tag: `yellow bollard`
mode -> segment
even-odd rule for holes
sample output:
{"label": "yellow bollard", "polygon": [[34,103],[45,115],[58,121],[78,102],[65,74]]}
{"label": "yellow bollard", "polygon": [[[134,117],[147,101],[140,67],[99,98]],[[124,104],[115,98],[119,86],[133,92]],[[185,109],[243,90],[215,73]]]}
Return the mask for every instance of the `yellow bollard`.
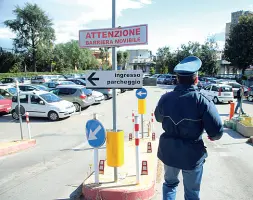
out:
{"label": "yellow bollard", "polygon": [[138,113],[141,114],[146,114],[146,99],[138,99]]}
{"label": "yellow bollard", "polygon": [[107,130],[106,148],[107,164],[108,166],[113,167],[119,167],[123,165],[124,163],[124,132],[120,130],[116,132],[115,132],[112,130]]}

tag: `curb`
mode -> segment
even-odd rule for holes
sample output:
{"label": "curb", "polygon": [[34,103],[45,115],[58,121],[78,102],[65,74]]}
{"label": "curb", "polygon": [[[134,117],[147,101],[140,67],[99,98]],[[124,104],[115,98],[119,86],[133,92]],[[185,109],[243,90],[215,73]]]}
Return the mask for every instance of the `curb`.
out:
{"label": "curb", "polygon": [[[86,186],[85,181],[82,189],[82,193],[85,200],[148,200],[152,199],[155,195],[156,189],[155,187],[156,185],[158,165],[158,159],[156,155],[154,161],[155,162],[154,166],[154,170],[155,171],[149,172],[153,174],[153,179],[149,181],[151,182],[148,184],[144,184],[145,186],[141,183],[138,185],[134,184],[126,185],[119,185],[104,187],[105,188],[99,186],[102,184],[103,186],[103,183],[97,185],[93,183],[87,184]],[[129,189],[125,187],[130,186]]]}
{"label": "curb", "polygon": [[89,187],[85,186],[84,185],[82,191],[84,198],[85,196],[85,200],[117,200],[115,199],[120,200],[148,200],[152,198],[154,196],[155,192],[155,180],[154,182],[153,180],[152,185],[145,189],[139,190],[137,189],[133,190],[113,189],[99,189],[101,188],[90,189]]}
{"label": "curb", "polygon": [[14,144],[3,148],[0,148],[0,157],[15,153],[32,147],[36,145],[36,140],[34,139],[30,140],[20,141],[13,141],[16,142],[20,142],[18,143],[12,143]]}

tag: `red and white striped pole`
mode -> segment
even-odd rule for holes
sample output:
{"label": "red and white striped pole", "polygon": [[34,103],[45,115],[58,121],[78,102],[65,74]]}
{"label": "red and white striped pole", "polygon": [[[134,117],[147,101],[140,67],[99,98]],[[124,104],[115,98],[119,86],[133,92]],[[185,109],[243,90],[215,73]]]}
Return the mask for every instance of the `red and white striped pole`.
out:
{"label": "red and white striped pole", "polygon": [[27,112],[25,113],[27,126],[29,138],[31,141],[31,134],[30,130],[29,117],[29,113]]}
{"label": "red and white striped pole", "polygon": [[140,142],[139,135],[139,116],[136,116],[134,117],[135,121],[135,138],[136,154],[136,184],[139,184],[140,180],[140,157],[139,142]]}

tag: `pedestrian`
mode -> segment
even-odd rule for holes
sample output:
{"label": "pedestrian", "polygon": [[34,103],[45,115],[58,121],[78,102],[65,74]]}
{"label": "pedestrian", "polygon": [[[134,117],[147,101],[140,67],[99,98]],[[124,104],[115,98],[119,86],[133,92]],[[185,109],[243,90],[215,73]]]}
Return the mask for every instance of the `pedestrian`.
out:
{"label": "pedestrian", "polygon": [[244,110],[243,112],[242,103],[244,95],[244,88],[242,85],[239,90],[237,92],[237,105],[235,109],[235,114],[239,114],[237,112],[240,107],[240,113],[245,114]]}
{"label": "pedestrian", "polygon": [[179,183],[178,173],[182,170],[185,200],[200,200],[199,196],[203,170],[203,165],[207,156],[207,152],[202,139],[202,135],[205,128],[208,137],[211,141],[220,139],[223,133],[223,126],[218,112],[213,102],[198,91],[197,83],[198,81],[198,70],[200,69],[202,62],[198,57],[190,56],[181,61],[175,68],[174,71],[177,74],[178,84],[173,91],[165,94],[161,97],[155,110],[155,117],[158,122],[161,122],[164,132],[160,137],[157,156],[164,164],[164,177],[165,181],[163,185],[163,200],[175,200],[176,196],[176,189]]}

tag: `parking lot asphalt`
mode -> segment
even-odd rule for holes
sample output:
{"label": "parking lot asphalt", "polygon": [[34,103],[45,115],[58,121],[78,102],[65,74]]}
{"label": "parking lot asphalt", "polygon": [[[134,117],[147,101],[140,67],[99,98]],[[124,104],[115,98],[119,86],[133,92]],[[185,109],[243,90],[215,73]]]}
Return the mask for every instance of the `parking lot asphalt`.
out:
{"label": "parking lot asphalt", "polygon": [[[29,199],[52,199],[69,198],[70,194],[78,187],[92,170],[93,156],[93,151],[87,143],[85,128],[87,120],[92,119],[93,113],[97,113],[99,119],[107,130],[112,128],[112,100],[108,100],[101,103],[102,104],[92,106],[82,111],[81,114],[77,113],[69,118],[55,122],[51,122],[47,119],[39,118],[30,118],[30,122],[32,138],[37,140],[37,144],[34,148],[18,153],[0,159],[0,199],[14,199],[18,200]],[[133,130],[132,117],[132,110],[137,110],[137,99],[135,96],[135,91],[128,91],[117,96],[117,129],[125,130],[125,138]],[[20,135],[19,122],[13,121],[10,115],[0,117],[0,141],[20,139]],[[161,94],[165,91],[157,87],[151,87],[148,89],[149,95],[147,102],[147,115],[143,116],[145,124],[151,117],[151,112],[154,108]],[[100,152],[100,159],[105,158],[105,150],[103,146]],[[23,127],[24,137],[28,137],[26,125],[24,122]]]}
{"label": "parking lot asphalt", "polygon": [[[85,130],[86,121],[92,118],[93,113],[97,113],[99,119],[107,130],[112,128],[112,100],[108,100],[101,103],[101,104],[92,106],[66,119],[55,122],[51,122],[47,119],[39,118],[30,118],[30,122],[32,137],[37,140],[37,144],[34,148],[15,154],[0,159],[0,198],[5,200],[12,199],[18,200],[31,199],[43,200],[48,199],[68,199],[93,169],[93,151],[90,147],[87,142]],[[134,129],[131,120],[132,110],[137,110],[137,99],[135,96],[135,91],[128,91],[117,96],[117,128],[125,131],[125,138]],[[20,135],[19,122],[12,120],[10,115],[0,116],[0,141],[15,140],[20,139]],[[147,123],[161,95],[168,91],[172,90],[175,86],[162,86],[155,87],[148,87],[147,108],[147,113],[144,117],[144,123]],[[238,149],[239,152],[246,150],[248,151],[247,156],[242,158],[244,163],[246,159],[251,153],[248,148],[252,146],[237,145],[232,145],[235,141],[228,133],[223,142],[228,143],[230,148]],[[217,107],[222,118],[227,118],[229,113],[229,104],[219,104]],[[245,101],[244,106],[245,112],[253,115],[253,104]],[[105,147],[102,147],[99,152],[100,159],[105,158]],[[155,123],[156,131],[158,135],[162,133],[161,125]],[[23,127],[24,137],[28,137],[26,125],[24,122]],[[214,150],[215,144],[208,142]],[[217,166],[214,170],[219,170]],[[233,162],[238,162],[238,160],[234,160]],[[248,172],[248,168],[244,171]]]}

